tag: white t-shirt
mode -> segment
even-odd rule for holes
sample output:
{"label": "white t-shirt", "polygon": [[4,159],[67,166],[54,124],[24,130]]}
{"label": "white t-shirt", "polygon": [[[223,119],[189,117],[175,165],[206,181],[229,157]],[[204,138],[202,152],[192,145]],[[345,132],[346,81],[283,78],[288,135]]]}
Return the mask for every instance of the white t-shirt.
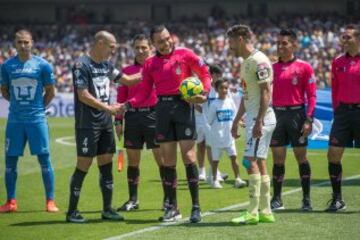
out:
{"label": "white t-shirt", "polygon": [[241,84],[244,91],[244,95],[243,95],[246,113],[251,116],[256,117],[258,114],[260,106],[260,89],[259,84],[266,82],[272,82],[273,78],[273,74],[272,65],[270,61],[266,55],[260,51],[254,50],[250,56],[246,59],[245,59],[241,65]]}
{"label": "white t-shirt", "polygon": [[210,134],[210,146],[212,147],[221,148],[230,147],[233,143],[235,141],[231,134],[231,130],[232,124],[237,112],[237,109],[234,102],[232,98],[227,97],[227,98],[223,100],[219,99],[215,99],[210,105],[207,119],[209,124],[211,128]]}

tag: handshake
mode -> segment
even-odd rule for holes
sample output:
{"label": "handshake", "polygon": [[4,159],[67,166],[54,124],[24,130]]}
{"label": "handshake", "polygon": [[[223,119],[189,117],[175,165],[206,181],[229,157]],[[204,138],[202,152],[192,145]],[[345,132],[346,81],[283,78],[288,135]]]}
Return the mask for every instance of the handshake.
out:
{"label": "handshake", "polygon": [[107,105],[107,106],[105,110],[111,114],[114,115],[123,115],[126,111],[128,107],[127,103],[113,103],[115,104]]}

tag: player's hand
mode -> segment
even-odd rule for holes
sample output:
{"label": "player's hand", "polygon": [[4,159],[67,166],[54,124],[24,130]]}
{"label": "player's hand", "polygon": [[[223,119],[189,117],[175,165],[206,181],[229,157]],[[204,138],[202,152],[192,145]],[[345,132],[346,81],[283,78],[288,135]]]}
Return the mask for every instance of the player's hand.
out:
{"label": "player's hand", "polygon": [[308,121],[305,121],[303,125],[302,130],[301,129],[302,135],[303,137],[307,137],[311,134],[312,130],[312,123]]}
{"label": "player's hand", "polygon": [[262,134],[263,136],[262,131],[263,125],[262,121],[258,120],[257,119],[253,128],[252,133],[253,138],[261,138]]}
{"label": "player's hand", "polygon": [[123,133],[123,128],[122,124],[119,124],[115,126],[116,135],[117,135],[119,141],[121,140]]}
{"label": "player's hand", "polygon": [[122,114],[121,109],[122,111],[122,106],[123,104],[116,103],[114,104],[108,105],[107,110],[107,111],[113,115]]}
{"label": "player's hand", "polygon": [[232,136],[236,139],[240,137],[240,134],[238,132],[238,124],[234,122],[233,122],[232,126],[231,131]]}
{"label": "player's hand", "polygon": [[197,95],[196,95],[190,98],[186,98],[185,101],[189,102],[187,103],[196,104],[200,104],[206,102],[207,98],[206,96],[199,94]]}

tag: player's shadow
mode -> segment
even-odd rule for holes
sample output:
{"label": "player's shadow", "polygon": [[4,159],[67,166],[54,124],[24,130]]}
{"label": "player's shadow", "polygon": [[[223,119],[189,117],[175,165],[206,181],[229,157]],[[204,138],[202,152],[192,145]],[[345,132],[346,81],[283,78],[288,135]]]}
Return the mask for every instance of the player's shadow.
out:
{"label": "player's shadow", "polygon": [[[20,227],[18,226],[25,227],[39,226],[46,225],[68,225],[71,223],[68,223],[64,220],[58,220],[50,221],[52,220],[49,220],[45,221],[35,221],[23,222],[11,224],[8,226],[15,227]],[[107,222],[101,219],[88,219],[86,223],[83,223],[80,225],[85,224],[95,224]]]}
{"label": "player's shadow", "polygon": [[333,212],[326,212],[324,207],[324,209],[323,210],[319,209],[314,210],[310,211],[304,211],[300,209],[287,209],[281,210],[274,212],[276,215],[279,214],[290,214],[294,213],[305,214],[324,214],[347,215],[356,214],[360,213],[360,211],[351,211]]}
{"label": "player's shadow", "polygon": [[[300,179],[296,178],[287,179],[285,178],[283,185],[283,186],[290,187],[301,187]],[[311,179],[311,184],[316,186],[313,187],[328,187],[330,184],[329,179]],[[360,179],[354,179],[350,180],[342,181],[342,185],[345,186],[359,186],[360,184]]]}
{"label": "player's shadow", "polygon": [[[228,221],[224,222],[202,222],[194,224],[189,222],[181,224],[181,226],[190,227],[188,228],[193,228],[214,227],[222,227],[237,226],[232,223]],[[175,227],[176,225],[172,226],[167,226],[170,227]]]}
{"label": "player's shadow", "polygon": [[159,223],[159,220],[155,219],[127,219],[125,220],[126,224],[146,224]]}

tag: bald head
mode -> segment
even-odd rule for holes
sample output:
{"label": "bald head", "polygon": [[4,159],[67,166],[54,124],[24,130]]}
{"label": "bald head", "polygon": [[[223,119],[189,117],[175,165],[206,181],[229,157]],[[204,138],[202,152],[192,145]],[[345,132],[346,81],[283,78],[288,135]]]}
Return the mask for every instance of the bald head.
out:
{"label": "bald head", "polygon": [[112,42],[116,42],[116,40],[115,36],[111,33],[107,31],[102,30],[102,31],[97,32],[95,35],[95,43],[98,43],[99,41]]}

